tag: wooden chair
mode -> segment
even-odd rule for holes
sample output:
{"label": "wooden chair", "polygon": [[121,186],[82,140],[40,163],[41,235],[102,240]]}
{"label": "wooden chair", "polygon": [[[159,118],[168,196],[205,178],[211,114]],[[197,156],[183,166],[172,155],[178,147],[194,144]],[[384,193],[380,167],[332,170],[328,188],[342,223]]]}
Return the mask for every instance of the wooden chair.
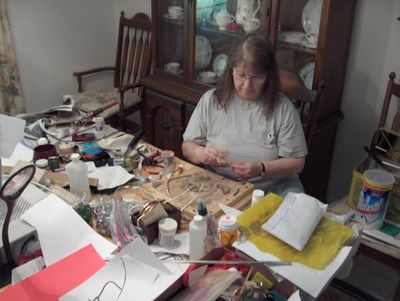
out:
{"label": "wooden chair", "polygon": [[[119,105],[109,108],[99,115],[112,121],[112,117],[118,116],[119,125],[122,130],[126,130],[127,116],[136,111],[140,110],[142,99],[142,90],[140,80],[150,73],[151,65],[152,24],[150,17],[143,13],[139,13],[130,18],[126,18],[123,11],[120,15],[117,48],[114,66],[102,67],[92,69],[80,72],[74,72],[73,75],[77,78],[78,84],[78,94],[71,95],[71,99],[75,101],[77,107],[87,112],[93,111],[107,104],[117,101]],[[114,84],[112,88],[104,89],[92,92],[83,92],[82,80],[84,76],[92,75],[96,73],[106,71],[114,71]]]}
{"label": "wooden chair", "polygon": [[300,77],[292,72],[284,71],[280,71],[281,91],[292,100],[296,108],[298,109],[302,123],[307,144],[309,146],[315,129],[321,100],[325,86],[323,81],[320,82],[316,90],[307,88]]}
{"label": "wooden chair", "polygon": [[[382,128],[385,127],[387,117],[390,105],[391,100],[393,95],[396,96],[398,101],[400,101],[400,84],[395,83],[394,80],[396,78],[396,74],[392,71],[389,75],[389,78],[384,99],[384,101],[382,109],[378,126],[378,128]],[[390,129],[397,132],[400,130],[400,109],[398,109],[394,116]]]}

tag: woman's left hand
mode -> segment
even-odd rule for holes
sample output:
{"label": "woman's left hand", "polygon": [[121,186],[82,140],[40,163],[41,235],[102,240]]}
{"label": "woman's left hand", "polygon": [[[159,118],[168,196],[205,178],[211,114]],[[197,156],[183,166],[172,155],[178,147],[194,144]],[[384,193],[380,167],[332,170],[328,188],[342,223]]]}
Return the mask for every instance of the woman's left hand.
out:
{"label": "woman's left hand", "polygon": [[258,162],[237,162],[235,163],[231,163],[231,167],[236,177],[244,179],[253,178],[258,176],[261,174],[262,168],[261,164]]}

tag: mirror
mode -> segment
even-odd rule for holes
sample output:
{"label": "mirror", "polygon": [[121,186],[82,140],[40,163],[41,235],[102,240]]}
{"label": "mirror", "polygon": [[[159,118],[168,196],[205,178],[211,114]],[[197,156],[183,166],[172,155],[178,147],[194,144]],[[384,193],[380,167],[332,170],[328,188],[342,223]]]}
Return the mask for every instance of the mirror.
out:
{"label": "mirror", "polygon": [[15,199],[19,197],[33,177],[35,172],[35,165],[27,165],[16,172],[9,177],[0,190],[0,198],[6,202],[9,200]]}
{"label": "mirror", "polygon": [[22,193],[29,183],[33,177],[36,169],[34,165],[28,165],[23,167],[14,173],[7,179],[3,185],[0,190],[0,198],[6,203],[7,207],[7,213],[4,222],[2,232],[2,239],[7,261],[10,271],[15,265],[12,259],[10,243],[9,244],[8,230],[10,222],[12,211],[17,199]]}

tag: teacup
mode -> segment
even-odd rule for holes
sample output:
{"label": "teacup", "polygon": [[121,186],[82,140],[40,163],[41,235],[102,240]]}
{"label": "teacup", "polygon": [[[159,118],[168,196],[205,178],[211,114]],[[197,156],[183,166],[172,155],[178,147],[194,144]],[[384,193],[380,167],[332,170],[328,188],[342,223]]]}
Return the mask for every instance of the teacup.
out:
{"label": "teacup", "polygon": [[200,80],[206,83],[213,83],[218,79],[218,75],[215,72],[211,71],[202,71],[204,72],[200,72],[199,75]]}
{"label": "teacup", "polygon": [[179,73],[180,69],[180,63],[176,62],[170,62],[165,65],[165,70],[170,72],[173,73]]}
{"label": "teacup", "polygon": [[259,28],[260,28],[260,20],[256,18],[245,18],[243,22],[243,26],[246,33],[250,33],[253,32]]}
{"label": "teacup", "polygon": [[311,47],[315,48],[316,47],[318,38],[316,33],[311,33],[306,35],[306,40],[307,38],[306,45],[309,45],[307,46]]}
{"label": "teacup", "polygon": [[177,6],[169,6],[168,9],[169,16],[173,19],[177,19],[182,17],[183,13],[184,12],[183,7]]}

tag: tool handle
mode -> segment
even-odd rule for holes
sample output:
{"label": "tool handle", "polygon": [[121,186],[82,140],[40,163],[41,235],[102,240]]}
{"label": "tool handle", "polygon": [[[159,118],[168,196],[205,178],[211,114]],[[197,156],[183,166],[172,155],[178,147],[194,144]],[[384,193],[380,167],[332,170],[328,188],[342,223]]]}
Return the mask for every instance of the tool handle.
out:
{"label": "tool handle", "polygon": [[135,135],[133,139],[131,141],[128,146],[128,149],[132,149],[136,146],[140,139],[144,136],[145,132],[144,129],[141,128]]}
{"label": "tool handle", "polygon": [[145,132],[144,129],[141,128],[134,136],[133,138],[128,145],[127,149],[124,154],[124,156],[125,158],[138,143],[140,139],[144,136]]}

